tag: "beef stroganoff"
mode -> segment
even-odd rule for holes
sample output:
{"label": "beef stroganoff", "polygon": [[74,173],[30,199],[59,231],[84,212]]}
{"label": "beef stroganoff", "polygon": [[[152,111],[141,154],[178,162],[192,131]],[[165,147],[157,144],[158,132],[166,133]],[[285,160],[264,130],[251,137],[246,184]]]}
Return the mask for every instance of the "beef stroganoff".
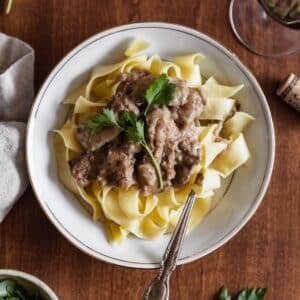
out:
{"label": "beef stroganoff", "polygon": [[193,229],[213,207],[212,202],[213,192],[221,186],[221,177],[225,178],[249,159],[250,155],[243,133],[244,130],[255,118],[240,110],[238,102],[232,98],[243,86],[223,86],[212,77],[203,82],[200,70],[200,61],[205,58],[199,53],[175,57],[172,62],[162,60],[158,55],[148,56],[141,54],[148,46],[144,41],[135,40],[125,52],[125,59],[117,64],[97,66],[93,71],[89,82],[72,92],[63,103],[71,107],[67,120],[61,129],[55,130],[54,143],[60,180],[71,191],[83,200],[92,208],[94,220],[102,220],[110,241],[120,242],[129,234],[146,239],[153,239],[174,229],[187,196],[193,188],[197,194],[197,199],[192,212],[189,230]]}

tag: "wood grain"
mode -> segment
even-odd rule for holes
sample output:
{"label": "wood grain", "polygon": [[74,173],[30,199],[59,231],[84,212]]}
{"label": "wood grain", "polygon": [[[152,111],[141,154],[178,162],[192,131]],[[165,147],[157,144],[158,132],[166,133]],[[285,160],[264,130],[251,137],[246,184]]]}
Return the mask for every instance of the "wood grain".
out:
{"label": "wood grain", "polygon": [[[36,88],[39,88],[51,68],[72,48],[86,38],[104,29],[121,24],[144,21],[160,21],[177,23],[195,28],[213,37],[235,52],[253,72],[264,89],[272,112],[276,133],[276,161],[271,183],[263,202],[255,215],[240,233],[222,248],[202,259],[178,268],[172,278],[171,299],[212,299],[217,289],[225,282],[235,292],[246,286],[268,286],[268,299],[300,299],[300,290],[298,286],[300,278],[300,187],[299,183],[300,157],[300,121],[299,114],[273,95],[278,82],[291,72],[300,72],[300,54],[276,59],[270,59],[253,55],[237,42],[231,31],[228,19],[228,1],[193,0],[171,1],[152,0],[148,1],[46,0],[15,0],[12,13],[8,16],[0,15],[0,31],[19,37],[32,45],[36,52]],[[11,268],[23,270],[39,277],[50,285],[63,300],[73,299],[140,299],[145,288],[155,275],[157,271],[135,270],[116,266],[98,261],[82,253],[63,238],[47,219],[39,207],[31,189],[27,191],[1,225],[0,268]],[[275,39],[269,43],[279,42]]]}

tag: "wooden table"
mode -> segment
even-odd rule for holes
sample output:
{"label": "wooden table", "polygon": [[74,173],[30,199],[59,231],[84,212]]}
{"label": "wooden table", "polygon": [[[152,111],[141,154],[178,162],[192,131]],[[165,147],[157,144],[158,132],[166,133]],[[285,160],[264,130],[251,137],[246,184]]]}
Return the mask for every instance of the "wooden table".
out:
{"label": "wooden table", "polygon": [[[15,0],[12,13],[8,16],[0,15],[0,31],[19,37],[33,46],[36,52],[36,89],[40,86],[49,71],[67,52],[86,38],[104,29],[123,24],[144,21],[162,21],[182,24],[199,30],[218,40],[238,55],[241,59],[254,73],[266,93],[273,117],[276,133],[276,161],[271,183],[263,202],[255,215],[239,234],[220,249],[200,260],[177,268],[172,279],[172,290],[171,299],[211,299],[219,287],[225,283],[235,292],[247,286],[264,286],[269,288],[268,299],[300,300],[300,289],[298,285],[300,278],[300,146],[300,121],[299,114],[277,98],[274,94],[278,82],[291,72],[300,72],[300,54],[278,59],[269,59],[253,55],[240,45],[233,35],[228,20],[228,11],[229,1],[192,0],[172,1],[153,0],[149,1],[46,0]],[[31,189],[30,187],[1,225],[0,268],[20,269],[38,276],[52,287],[57,293],[60,299],[110,299],[139,299],[156,271],[130,269],[105,263],[89,257],[72,246],[49,222],[40,208]],[[279,41],[275,38],[271,43]]]}

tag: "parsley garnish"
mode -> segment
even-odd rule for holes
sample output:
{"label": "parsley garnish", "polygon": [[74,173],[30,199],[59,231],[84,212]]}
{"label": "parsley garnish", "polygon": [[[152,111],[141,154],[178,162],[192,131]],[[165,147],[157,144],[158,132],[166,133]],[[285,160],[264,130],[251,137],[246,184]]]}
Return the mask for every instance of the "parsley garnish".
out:
{"label": "parsley garnish", "polygon": [[40,296],[36,291],[29,293],[22,288],[18,283],[11,279],[5,279],[2,281],[0,281],[0,300],[30,300],[28,299],[35,300],[43,300]]}
{"label": "parsley garnish", "polygon": [[[265,288],[252,288],[254,289],[245,288],[245,289],[241,291],[238,295],[236,299],[239,300],[263,300],[267,292],[267,289]],[[217,300],[231,300],[231,296],[230,296],[226,287],[227,286],[222,286],[218,294]]]}
{"label": "parsley garnish", "polygon": [[83,124],[87,127],[97,132],[101,131],[104,127],[115,127],[120,129],[124,131],[127,138],[141,145],[149,156],[154,167],[158,178],[159,184],[160,189],[163,189],[163,181],[160,167],[146,141],[144,133],[144,124],[143,120],[139,120],[133,112],[123,111],[119,112],[119,119],[117,120],[114,113],[112,109],[104,109],[99,113]]}
{"label": "parsley garnish", "polygon": [[127,128],[129,126],[134,126],[134,125],[137,121],[137,116],[132,112],[125,111],[121,111],[119,115],[119,119],[118,122],[122,128]]}
{"label": "parsley garnish", "polygon": [[167,74],[162,74],[154,80],[151,84],[146,91],[146,95],[145,96],[147,103],[148,103],[144,113],[146,115],[153,104],[169,104],[173,99],[174,93],[176,88],[176,84],[170,83],[166,75]]}
{"label": "parsley garnish", "polygon": [[252,289],[246,288],[239,294],[237,300],[263,300],[265,295],[266,295],[267,289],[265,288],[254,288]]}
{"label": "parsley garnish", "polygon": [[226,286],[222,286],[220,290],[219,289],[218,298],[216,299],[221,300],[231,300],[231,296],[228,294],[228,290],[227,290]]}
{"label": "parsley garnish", "polygon": [[120,128],[120,127],[115,117],[114,112],[110,109],[105,108],[100,112],[95,115],[90,119],[84,123],[85,127],[92,129],[96,132],[100,132],[103,128],[108,127],[115,127]]}

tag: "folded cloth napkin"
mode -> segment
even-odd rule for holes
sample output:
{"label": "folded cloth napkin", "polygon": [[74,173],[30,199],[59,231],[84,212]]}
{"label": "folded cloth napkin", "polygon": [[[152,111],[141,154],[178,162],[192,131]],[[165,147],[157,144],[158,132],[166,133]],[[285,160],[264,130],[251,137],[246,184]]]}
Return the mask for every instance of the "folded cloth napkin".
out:
{"label": "folded cloth napkin", "polygon": [[28,44],[18,39],[0,33],[0,222],[2,221],[15,202],[24,192],[28,184],[26,172],[25,153],[25,143],[26,123],[23,122],[27,119],[34,95],[34,51]]}

